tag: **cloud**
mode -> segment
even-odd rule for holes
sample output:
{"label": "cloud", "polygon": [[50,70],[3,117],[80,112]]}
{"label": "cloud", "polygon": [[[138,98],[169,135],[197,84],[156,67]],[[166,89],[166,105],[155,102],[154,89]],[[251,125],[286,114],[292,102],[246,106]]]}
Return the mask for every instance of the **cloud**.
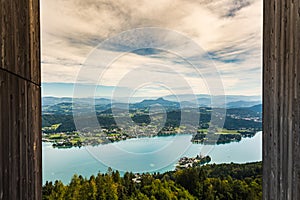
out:
{"label": "cloud", "polygon": [[[230,94],[251,94],[255,95],[261,93],[261,52],[262,0],[154,0],[150,1],[146,0],[133,1],[119,0],[112,1],[102,0],[41,0],[42,41],[42,69],[43,73],[42,80],[49,83],[53,82],[74,83],[77,79],[78,74],[90,52],[100,43],[124,31],[135,28],[150,27],[158,27],[176,31],[185,35],[202,47],[208,53],[200,57],[189,57],[197,63],[202,74],[209,78],[210,69],[205,68],[212,59],[222,77],[226,92]],[[145,74],[154,73],[162,77],[167,73],[171,79],[175,79],[177,74],[181,74],[196,92],[205,91],[203,85],[206,80],[200,80],[194,73],[195,69],[183,60],[177,57],[170,52],[154,49],[142,49],[127,53],[114,62],[106,72],[101,81],[103,85],[116,86],[121,79],[132,70],[136,70],[138,65],[139,70]],[[126,51],[135,41],[124,37],[122,47],[117,43],[105,49],[113,54],[119,54]],[[168,66],[173,70],[165,70],[158,67],[149,67],[149,63]],[[154,35],[150,36],[146,34],[135,36],[140,37],[142,42],[145,37],[159,37]],[[183,89],[178,89],[177,92],[184,93]],[[91,81],[87,75],[86,81]],[[91,80],[95,82],[100,80]]]}

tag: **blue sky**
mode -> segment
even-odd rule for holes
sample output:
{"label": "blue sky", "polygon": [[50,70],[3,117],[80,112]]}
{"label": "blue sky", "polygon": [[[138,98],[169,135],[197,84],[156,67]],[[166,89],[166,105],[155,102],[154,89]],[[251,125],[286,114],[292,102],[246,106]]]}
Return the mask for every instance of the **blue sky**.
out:
{"label": "blue sky", "polygon": [[[41,5],[42,39],[42,88],[44,96],[73,96],[73,87],[75,83],[86,84],[94,83],[99,85],[97,93],[105,97],[110,96],[117,87],[129,91],[135,90],[134,95],[156,97],[170,94],[209,93],[210,89],[207,82],[214,82],[217,78],[221,79],[225,90],[225,94],[248,95],[261,95],[261,48],[262,0],[144,0],[134,1],[118,0],[113,1],[99,0],[42,0]],[[85,75],[83,80],[78,78],[84,68],[85,64],[100,43],[112,39],[125,31],[144,27],[156,27],[182,34],[203,49],[202,55],[188,58],[200,64],[193,68],[187,62],[171,52],[150,48],[127,52],[128,46],[134,45],[135,40],[125,34],[121,42],[113,41],[110,46],[102,50],[107,55],[121,55],[104,71],[102,75],[93,79],[94,74]],[[160,35],[141,34],[135,37],[140,41],[148,41],[150,37],[155,41]],[[215,66],[221,77],[212,77],[213,73],[209,66]],[[148,80],[144,85],[141,81],[132,80],[132,77]],[[202,77],[196,76],[195,70],[201,70]],[[107,58],[101,56],[96,60],[100,63]],[[183,45],[181,41],[175,41],[172,45]],[[151,82],[149,77],[153,76],[156,81]],[[126,77],[133,82],[123,81]],[[177,79],[185,79],[181,83]]]}
{"label": "blue sky", "polygon": [[[75,85],[74,83],[42,83],[42,96],[49,96],[68,97],[72,97]],[[97,90],[96,94],[99,94],[99,96],[105,97],[106,98],[110,97],[114,89],[114,87],[112,86],[98,86],[96,90]],[[82,94],[82,97],[88,97],[88,95]],[[85,86],[88,88],[89,86],[90,85]],[[100,95],[101,92],[102,95]]]}

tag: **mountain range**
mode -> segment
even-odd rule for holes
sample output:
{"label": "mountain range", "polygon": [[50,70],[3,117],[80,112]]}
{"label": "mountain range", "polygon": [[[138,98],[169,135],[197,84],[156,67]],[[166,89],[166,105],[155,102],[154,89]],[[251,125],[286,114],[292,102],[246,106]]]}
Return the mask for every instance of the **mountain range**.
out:
{"label": "mountain range", "polygon": [[[211,102],[212,98],[208,95],[196,95],[193,100],[192,95],[182,95],[176,98],[173,96],[168,96],[162,97],[155,99],[145,99],[141,101],[128,103],[120,101],[107,99],[108,98],[81,98],[73,99],[69,97],[57,98],[59,97],[43,97],[42,99],[43,111],[46,108],[50,108],[58,104],[61,106],[64,104],[70,104],[74,103],[79,104],[82,106],[91,104],[95,104],[96,107],[101,110],[105,110],[111,108],[115,108],[128,109],[128,105],[130,109],[136,109],[147,108],[151,106],[160,105],[166,108],[187,108],[206,107],[210,107],[212,106]],[[237,108],[250,107],[261,104],[261,100],[259,96],[247,96],[228,95],[226,98],[226,104],[224,97],[218,96],[214,96],[213,100],[216,100],[217,103],[214,104],[214,107]],[[219,101],[223,103],[218,103],[219,98],[224,98]]]}

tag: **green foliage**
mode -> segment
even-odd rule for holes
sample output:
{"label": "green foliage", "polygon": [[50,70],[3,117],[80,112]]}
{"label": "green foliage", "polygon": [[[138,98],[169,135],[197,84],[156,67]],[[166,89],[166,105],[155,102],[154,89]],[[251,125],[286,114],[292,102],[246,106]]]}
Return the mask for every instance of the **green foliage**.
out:
{"label": "green foliage", "polygon": [[[180,126],[181,122],[181,117],[183,113],[186,118],[185,121],[185,125],[190,125],[194,126],[194,117],[200,114],[201,116],[199,120],[199,127],[202,129],[207,130],[208,127],[211,120],[211,112],[210,108],[202,108],[200,109],[193,109],[189,110],[179,109],[171,110],[167,111],[166,122],[164,126],[166,128],[171,127],[175,128]],[[74,122],[72,113],[66,112],[61,112],[61,110],[56,110],[54,109],[51,113],[44,112],[42,116],[42,125],[44,133],[50,133],[71,132],[77,130]],[[245,119],[250,117],[251,118],[258,117],[256,113],[249,110],[247,110],[247,115],[245,115],[245,109],[241,108],[233,110],[235,111],[229,110],[231,115],[228,114],[225,119],[224,125],[224,129],[227,129],[226,132],[233,130],[246,130],[250,129],[254,132],[261,130],[262,124],[263,123]],[[122,119],[122,115],[127,113],[124,111],[120,111],[119,116],[112,115],[111,109],[104,112],[97,112],[97,118],[100,125],[105,128],[110,129],[117,128],[117,126],[114,118],[118,117],[120,121]],[[134,110],[130,110],[130,116],[134,122],[140,125],[147,125],[151,122],[150,117],[148,111]],[[81,116],[81,121],[85,122],[84,127],[90,129],[90,130],[97,129],[92,122],[92,119],[94,115],[86,113],[86,114]],[[157,117],[162,115],[162,113],[156,115]]]}
{"label": "green foliage", "polygon": [[262,162],[242,164],[225,164],[217,165],[215,164],[169,172],[162,174],[147,174],[137,175],[126,172],[122,178],[118,171],[112,171],[110,168],[106,174],[99,173],[96,177],[92,175],[89,180],[81,176],[74,175],[71,181],[68,185],[64,185],[61,181],[47,182],[43,187],[43,200],[65,199],[68,200],[94,200],[98,199],[109,200],[183,200],[191,200],[195,199],[204,200],[255,200],[262,199]]}

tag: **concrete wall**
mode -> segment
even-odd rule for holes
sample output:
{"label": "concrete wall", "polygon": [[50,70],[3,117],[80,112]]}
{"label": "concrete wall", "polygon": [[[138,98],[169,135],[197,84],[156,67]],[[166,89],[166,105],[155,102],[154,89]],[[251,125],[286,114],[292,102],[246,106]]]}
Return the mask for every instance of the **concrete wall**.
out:
{"label": "concrete wall", "polygon": [[0,199],[6,200],[11,199],[29,199],[27,200],[41,199],[41,187],[42,183],[41,172],[41,116],[40,67],[40,45],[39,12],[39,0],[5,0],[0,2]]}
{"label": "concrete wall", "polygon": [[300,141],[299,124],[300,126],[300,111],[299,113],[300,99],[300,2],[296,0],[264,0],[264,20],[263,63],[264,67],[263,72],[264,81],[263,96],[264,101],[263,134],[263,193],[264,199],[300,199]]}

